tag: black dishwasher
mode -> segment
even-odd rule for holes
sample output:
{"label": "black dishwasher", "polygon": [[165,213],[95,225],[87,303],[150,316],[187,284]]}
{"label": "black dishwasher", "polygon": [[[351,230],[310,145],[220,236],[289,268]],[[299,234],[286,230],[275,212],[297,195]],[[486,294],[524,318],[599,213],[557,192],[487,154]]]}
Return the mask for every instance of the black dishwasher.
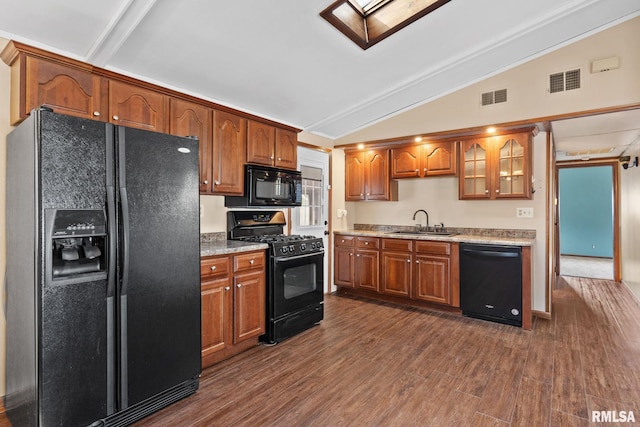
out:
{"label": "black dishwasher", "polygon": [[522,274],[521,247],[511,246],[467,244],[460,244],[460,306],[463,315],[516,326],[522,326]]}

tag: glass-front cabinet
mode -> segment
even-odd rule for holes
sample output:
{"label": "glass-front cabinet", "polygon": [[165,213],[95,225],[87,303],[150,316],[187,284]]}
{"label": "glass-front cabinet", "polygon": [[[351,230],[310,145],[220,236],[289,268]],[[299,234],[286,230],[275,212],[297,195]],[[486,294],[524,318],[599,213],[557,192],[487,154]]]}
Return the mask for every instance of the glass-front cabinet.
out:
{"label": "glass-front cabinet", "polygon": [[459,199],[489,199],[512,198],[530,199],[532,195],[531,184],[531,132],[528,130],[520,133],[465,140],[461,142],[460,170],[463,172],[460,178]]}

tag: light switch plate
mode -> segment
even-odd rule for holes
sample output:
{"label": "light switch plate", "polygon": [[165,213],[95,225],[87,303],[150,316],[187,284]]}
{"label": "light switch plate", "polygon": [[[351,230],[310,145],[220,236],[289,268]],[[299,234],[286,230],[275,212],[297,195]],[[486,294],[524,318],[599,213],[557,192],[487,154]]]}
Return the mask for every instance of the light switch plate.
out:
{"label": "light switch plate", "polygon": [[533,218],[534,215],[534,211],[532,207],[520,207],[516,209],[516,216],[519,218]]}

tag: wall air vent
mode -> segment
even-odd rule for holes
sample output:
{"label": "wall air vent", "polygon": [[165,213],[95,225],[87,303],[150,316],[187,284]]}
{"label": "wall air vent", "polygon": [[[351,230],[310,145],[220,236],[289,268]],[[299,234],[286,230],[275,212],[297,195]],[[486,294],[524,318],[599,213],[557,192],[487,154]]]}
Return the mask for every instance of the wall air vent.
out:
{"label": "wall air vent", "polygon": [[580,69],[576,69],[569,71],[551,74],[549,77],[549,92],[554,93],[578,89],[581,87],[580,74]]}
{"label": "wall air vent", "polygon": [[507,89],[502,89],[498,90],[484,93],[482,93],[481,98],[481,105],[484,106],[500,103],[503,103],[507,101]]}

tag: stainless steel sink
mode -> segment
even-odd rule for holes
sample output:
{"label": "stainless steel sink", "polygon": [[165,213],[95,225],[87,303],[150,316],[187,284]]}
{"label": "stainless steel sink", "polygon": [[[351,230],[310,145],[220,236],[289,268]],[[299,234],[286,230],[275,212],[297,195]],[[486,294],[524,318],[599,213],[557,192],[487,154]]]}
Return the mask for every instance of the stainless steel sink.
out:
{"label": "stainless steel sink", "polygon": [[455,232],[437,231],[425,231],[409,230],[407,231],[394,231],[386,233],[388,234],[400,234],[421,235],[444,236],[452,236],[460,234]]}

